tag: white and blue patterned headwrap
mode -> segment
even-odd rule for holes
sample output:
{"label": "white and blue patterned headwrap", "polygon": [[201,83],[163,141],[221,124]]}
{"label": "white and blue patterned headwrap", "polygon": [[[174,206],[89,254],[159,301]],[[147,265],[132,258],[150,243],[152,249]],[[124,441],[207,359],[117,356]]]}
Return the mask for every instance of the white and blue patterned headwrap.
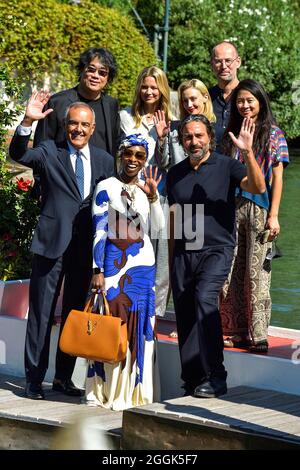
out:
{"label": "white and blue patterned headwrap", "polygon": [[143,135],[139,133],[137,134],[132,134],[127,136],[122,140],[118,150],[117,155],[120,159],[123,150],[128,147],[137,146],[142,146],[145,148],[146,152],[146,159],[148,159],[148,143],[146,139],[142,136]]}

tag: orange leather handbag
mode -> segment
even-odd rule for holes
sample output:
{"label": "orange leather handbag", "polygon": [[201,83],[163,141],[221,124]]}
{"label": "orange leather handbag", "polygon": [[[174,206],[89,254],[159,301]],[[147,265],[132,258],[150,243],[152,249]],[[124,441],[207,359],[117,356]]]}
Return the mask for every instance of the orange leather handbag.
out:
{"label": "orange leather handbag", "polygon": [[121,320],[121,318],[112,316],[110,312],[108,303],[104,292],[102,292],[104,308],[104,314],[95,313],[91,312],[94,304],[95,295],[91,296],[83,311],[71,310],[64,325],[59,344],[61,350],[66,353],[72,356],[82,357],[90,360],[114,363],[120,362],[124,360],[126,356],[128,344],[127,339],[127,324]]}

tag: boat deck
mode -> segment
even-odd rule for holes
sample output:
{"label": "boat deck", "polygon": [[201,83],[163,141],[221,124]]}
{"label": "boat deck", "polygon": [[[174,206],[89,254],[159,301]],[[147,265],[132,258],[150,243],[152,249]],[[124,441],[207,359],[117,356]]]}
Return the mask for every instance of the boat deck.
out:
{"label": "boat deck", "polygon": [[266,390],[261,390],[248,387],[234,387],[224,396],[217,399],[202,399],[191,397],[183,397],[124,411],[123,424],[123,446],[127,449],[173,449],[220,450],[281,449],[300,449],[300,400],[298,396]]}
{"label": "boat deck", "polygon": [[[25,378],[0,375],[0,427],[2,431],[0,435],[0,449],[9,449],[13,450],[26,449],[72,449],[72,445],[69,441],[69,434],[77,443],[77,448],[84,444],[80,441],[85,438],[78,436],[78,429],[86,424],[90,431],[96,426],[97,438],[103,440],[104,435],[110,439],[109,448],[119,447],[119,443],[122,430],[122,412],[116,412],[102,408],[88,406],[80,403],[80,398],[66,396],[52,390],[51,384],[43,383],[46,395],[46,400],[32,400],[24,397]],[[62,428],[67,428],[61,439]]]}
{"label": "boat deck", "polygon": [[81,404],[78,398],[68,397],[52,391],[50,385],[45,385],[47,400],[37,401],[23,398],[25,379],[7,376],[0,376],[0,449],[75,449],[86,448],[84,433],[88,432],[88,449],[111,449],[122,448],[128,450],[149,449],[172,450],[181,449],[210,450],[231,449],[300,449],[300,396],[246,387],[235,387],[229,390],[227,395],[216,399],[202,399],[191,397],[182,397],[127,410],[122,413]]}
{"label": "boat deck", "polygon": [[[268,353],[262,355],[268,357],[275,357],[285,359],[291,359],[294,351],[299,347],[298,360],[300,357],[300,331],[284,329],[281,328],[280,331],[284,331],[285,337],[281,336],[277,336],[278,332],[278,328],[269,327],[269,337],[268,335],[269,348]],[[158,339],[162,341],[166,341],[177,344],[177,339],[172,338],[169,336],[172,331],[176,330],[176,323],[171,320],[160,320],[158,328]],[[250,354],[248,350],[243,348],[224,348],[229,351],[234,351],[242,353]],[[289,337],[288,332],[294,331],[294,334]]]}
{"label": "boat deck", "polygon": [[[127,449],[231,449],[300,448],[300,363],[299,359],[300,335],[292,329],[284,331],[270,327],[269,346],[268,354],[255,355],[245,350],[225,349],[225,364],[228,371],[228,394],[218,399],[199,399],[192,397],[182,397],[179,354],[176,340],[168,336],[175,328],[174,321],[160,320],[158,326],[158,355],[162,393],[162,402],[118,412],[81,404],[78,398],[68,397],[51,390],[51,383],[45,383],[46,400],[36,401],[24,398],[25,380],[23,376],[23,349],[26,320],[2,316],[0,320],[3,354],[3,359],[0,367],[0,449],[85,449],[87,440],[89,448],[102,449],[122,448]],[[53,379],[53,367],[58,331],[57,325],[53,331],[48,382]],[[79,358],[76,385],[83,386],[86,367],[85,362]],[[88,430],[89,439],[84,434],[84,430]],[[67,433],[62,438],[60,433]]]}

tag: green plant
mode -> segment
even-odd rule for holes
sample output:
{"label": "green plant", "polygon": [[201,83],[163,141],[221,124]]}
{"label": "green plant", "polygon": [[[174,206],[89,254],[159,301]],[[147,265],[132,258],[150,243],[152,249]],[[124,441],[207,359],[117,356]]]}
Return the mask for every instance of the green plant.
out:
{"label": "green plant", "polygon": [[75,68],[80,54],[90,47],[106,47],[110,49],[116,58],[119,70],[117,79],[107,91],[113,96],[119,99],[121,107],[131,103],[136,79],[141,69],[156,62],[154,51],[147,40],[136,27],[132,18],[124,15],[119,10],[102,6],[90,0],[81,0],[79,4],[60,3],[56,0],[34,0],[34,8],[32,0],[0,0],[0,57],[8,62],[18,75],[32,84],[44,85],[45,79],[50,81],[51,92],[55,92],[68,87],[74,86],[78,80],[77,73]]}
{"label": "green plant", "polygon": [[[32,189],[30,180],[22,177],[12,178],[12,168],[7,161],[7,129],[14,121],[20,112],[21,108],[18,102],[21,95],[21,89],[11,77],[10,72],[7,65],[1,65],[0,68],[0,211],[1,215],[0,222],[0,280],[27,278],[30,272],[31,260],[30,245],[33,232],[37,217],[38,209],[35,201],[31,194]],[[16,106],[11,106],[13,102]]]}

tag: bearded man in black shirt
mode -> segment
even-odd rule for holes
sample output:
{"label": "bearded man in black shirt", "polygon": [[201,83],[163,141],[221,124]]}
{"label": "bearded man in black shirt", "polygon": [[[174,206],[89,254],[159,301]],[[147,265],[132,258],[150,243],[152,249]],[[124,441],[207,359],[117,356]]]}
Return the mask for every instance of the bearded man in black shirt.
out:
{"label": "bearded man in black shirt", "polygon": [[167,191],[170,210],[170,238],[169,251],[171,279],[178,334],[178,339],[182,369],[182,377],[186,394],[198,397],[217,397],[227,392],[226,380],[227,374],[223,364],[223,340],[218,301],[219,292],[230,270],[235,243],[235,193],[237,186],[251,193],[263,193],[265,189],[264,178],[253,153],[252,146],[255,124],[249,117],[244,119],[239,136],[230,135],[234,143],[243,154],[246,166],[239,161],[214,152],[214,131],[210,122],[202,115],[189,115],[181,123],[179,133],[187,158],[171,168],[167,176]]}

